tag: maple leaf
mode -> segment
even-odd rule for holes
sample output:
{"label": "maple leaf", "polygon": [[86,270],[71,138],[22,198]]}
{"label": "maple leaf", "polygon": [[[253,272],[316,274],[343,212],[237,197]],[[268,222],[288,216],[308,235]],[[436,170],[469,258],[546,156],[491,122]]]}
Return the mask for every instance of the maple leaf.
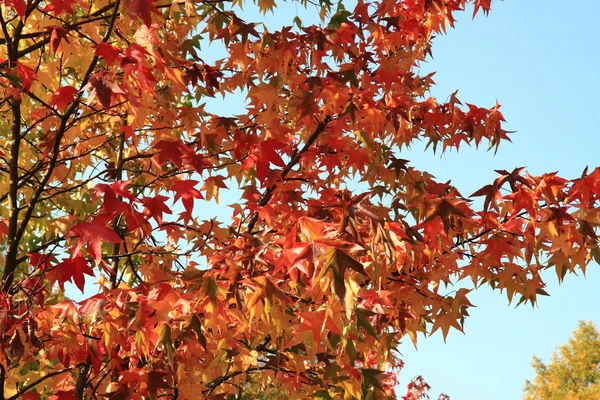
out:
{"label": "maple leaf", "polygon": [[30,261],[29,260],[29,265],[35,269],[33,270],[40,268],[43,270],[47,269],[50,265],[50,261],[52,260],[52,255],[40,253],[29,253],[27,255]]}
{"label": "maple leaf", "polygon": [[154,149],[160,150],[158,151],[157,156],[159,163],[163,164],[168,161],[172,161],[176,165],[181,168],[183,165],[183,153],[185,149],[182,143],[178,140],[161,140],[153,145]]}
{"label": "maple leaf", "polygon": [[486,16],[489,12],[491,7],[491,1],[493,0],[475,0],[473,16],[473,19],[481,8]]}
{"label": "maple leaf", "polygon": [[276,4],[274,0],[258,0],[259,10],[262,14],[266,14],[267,11],[273,11],[276,6]]}
{"label": "maple leaf", "polygon": [[141,18],[144,23],[148,28],[152,25],[152,13],[161,16],[163,15],[160,12],[154,5],[154,0],[131,0],[129,3],[128,9],[132,16]]}
{"label": "maple leaf", "polygon": [[27,14],[27,0],[5,0],[4,4],[9,7],[13,7],[18,15],[22,21],[24,21]]}
{"label": "maple leaf", "polygon": [[325,328],[326,320],[327,319],[326,310],[321,310],[317,312],[299,312],[296,314],[302,318],[302,322],[300,326],[296,329],[296,332],[302,332],[309,329],[312,333],[313,339],[316,344],[320,343],[320,338],[322,333]]}
{"label": "maple leaf", "polygon": [[186,85],[192,84],[190,85],[196,86],[199,80],[203,79],[203,69],[197,64],[193,64],[184,68],[185,74],[183,79]]}
{"label": "maple leaf", "polygon": [[65,390],[61,390],[56,392],[57,393],[48,397],[49,400],[77,400],[77,398],[75,395],[75,391],[73,390],[63,391]]}
{"label": "maple leaf", "polygon": [[203,75],[203,79],[206,85],[206,89],[210,97],[214,97],[215,91],[219,89],[220,84],[219,83],[219,79],[224,75],[221,71],[214,67],[204,64],[203,66],[204,70]]}
{"label": "maple leaf", "polygon": [[108,43],[103,42],[93,46],[96,49],[94,53],[95,56],[99,56],[104,58],[106,62],[107,66],[111,66],[114,62],[120,58],[121,51],[114,46]]}
{"label": "maple leaf", "polygon": [[27,392],[23,394],[22,393],[21,398],[24,400],[38,400],[41,398],[41,394],[36,392]]}
{"label": "maple leaf", "polygon": [[185,180],[183,181],[178,181],[173,184],[170,190],[175,192],[174,202],[178,202],[176,201],[180,198],[182,202],[186,211],[190,213],[192,212],[194,201],[194,199],[201,199],[205,198],[202,195],[194,186],[200,182],[193,180]]}
{"label": "maple leaf", "polygon": [[89,254],[96,265],[100,263],[102,255],[101,246],[103,242],[120,243],[123,241],[116,232],[109,228],[102,222],[95,220],[92,222],[80,222],[73,227],[67,232],[67,236],[72,237],[78,236],[77,244],[73,251],[73,257],[76,257],[85,243]]}
{"label": "maple leaf", "polygon": [[111,106],[112,98],[116,95],[125,93],[118,84],[114,82],[114,74],[102,71],[95,74],[91,77],[88,84],[82,90],[89,90],[88,102],[92,102],[97,97],[104,108],[108,110]]}
{"label": "maple leaf", "polygon": [[8,232],[8,221],[6,218],[2,217],[0,217],[0,241]]}
{"label": "maple leaf", "polygon": [[28,66],[18,62],[16,67],[16,71],[17,75],[21,78],[21,84],[23,92],[28,92],[31,87],[32,82],[37,79],[37,76],[34,69]]}
{"label": "maple leaf", "polygon": [[56,106],[59,110],[64,111],[69,103],[73,102],[79,90],[71,86],[63,86],[56,90],[52,95],[49,100],[48,104],[52,106]]}
{"label": "maple leaf", "polygon": [[177,385],[178,393],[185,399],[189,399],[196,398],[198,395],[200,393],[207,390],[210,390],[210,388],[200,383],[178,383]]}
{"label": "maple leaf", "polygon": [[171,389],[171,386],[166,383],[164,378],[169,375],[165,372],[157,371],[151,371],[144,377],[147,383],[148,391],[148,396],[150,400],[157,400],[157,393],[159,389]]}
{"label": "maple leaf", "polygon": [[322,274],[328,270],[332,270],[334,281],[334,290],[341,302],[344,303],[346,289],[345,285],[346,275],[346,270],[349,268],[365,276],[368,276],[363,265],[345,252],[338,248],[332,247],[321,256],[324,261],[324,265]]}
{"label": "maple leaf", "polygon": [[273,139],[268,139],[260,144],[261,152],[264,161],[268,162],[280,167],[285,168],[286,164],[276,150],[282,149],[285,145]]}
{"label": "maple leaf", "polygon": [[505,170],[494,170],[502,176],[495,180],[494,184],[499,190],[505,182],[509,182],[510,187],[513,192],[517,191],[517,183],[520,183],[526,186],[530,187],[531,183],[524,177],[519,174],[524,170],[524,166],[519,168],[515,168],[511,173]]}
{"label": "maple leaf", "polygon": [[68,43],[70,43],[68,37],[69,31],[61,26],[50,26],[45,28],[51,34],[50,41],[50,52],[56,52],[62,40],[64,40]]}
{"label": "maple leaf", "polygon": [[165,203],[169,198],[165,196],[158,195],[152,198],[148,197],[144,197],[141,199],[145,209],[144,211],[146,215],[150,216],[156,219],[160,226],[162,224],[162,217],[163,213],[170,214],[172,213],[171,210]]}
{"label": "maple leaf", "polygon": [[53,281],[57,282],[62,290],[64,290],[64,282],[71,281],[84,293],[85,275],[94,276],[94,272],[89,265],[88,261],[82,256],[79,255],[72,258],[67,258],[63,260],[52,269],[48,274],[49,278]]}
{"label": "maple leaf", "polygon": [[119,181],[109,185],[103,184],[99,184],[94,187],[95,194],[91,197],[94,201],[100,194],[103,195],[103,205],[107,214],[112,215],[116,212],[126,210],[125,203],[117,197],[125,198],[132,203],[137,201],[136,197],[128,190],[124,187],[131,183],[128,181]]}
{"label": "maple leaf", "polygon": [[224,188],[222,189],[227,189],[227,187],[223,180],[227,179],[224,176],[217,175],[209,177],[205,180],[201,189],[206,192],[206,200],[209,201],[213,198],[215,198],[216,202],[219,203],[219,189]]}

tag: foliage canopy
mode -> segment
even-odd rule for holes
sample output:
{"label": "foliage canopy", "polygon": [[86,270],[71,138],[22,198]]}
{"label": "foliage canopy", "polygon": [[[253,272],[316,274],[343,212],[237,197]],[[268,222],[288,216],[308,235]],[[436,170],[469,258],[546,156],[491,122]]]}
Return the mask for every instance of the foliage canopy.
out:
{"label": "foliage canopy", "polygon": [[[489,11],[491,0],[359,0],[351,12],[326,0],[303,2],[321,15],[321,25],[285,27],[273,32],[239,17],[240,0],[2,0],[0,24],[0,261],[0,399],[89,399],[226,398],[246,382],[247,376],[260,371],[260,385],[279,381],[292,398],[391,398],[401,360],[394,349],[405,335],[416,342],[417,334],[461,330],[470,305],[467,288],[449,292],[445,286],[462,279],[502,290],[512,299],[533,304],[545,288],[539,272],[552,267],[561,278],[599,256],[596,236],[600,222],[600,168],[585,172],[572,181],[551,173],[532,177],[521,168],[498,172],[498,178],[471,195],[485,199],[481,208],[453,186],[415,168],[401,155],[415,140],[425,141],[431,150],[441,152],[467,145],[496,148],[509,138],[498,103],[489,108],[461,103],[454,93],[444,102],[428,96],[433,75],[421,75],[418,66],[431,52],[431,37],[454,25],[454,15],[469,5],[475,14]],[[207,112],[205,99],[243,92],[248,97],[245,112],[235,116]],[[231,220],[219,220],[205,211],[221,192],[237,188],[241,198],[232,207]],[[66,281],[86,290],[86,275],[98,278],[100,292],[77,304],[63,296]],[[211,64],[203,59],[209,42],[226,48],[224,57]],[[421,398],[427,386],[419,379],[411,384],[406,399]],[[274,10],[274,0],[257,0],[260,11]],[[348,188],[358,179],[367,190],[353,193]]]}
{"label": "foliage canopy", "polygon": [[574,331],[573,336],[566,344],[560,346],[553,355],[550,363],[544,364],[538,357],[533,358],[532,366],[537,374],[533,382],[527,380],[524,391],[524,399],[529,400],[593,400],[600,399],[600,334],[592,323],[581,321],[578,328]]}

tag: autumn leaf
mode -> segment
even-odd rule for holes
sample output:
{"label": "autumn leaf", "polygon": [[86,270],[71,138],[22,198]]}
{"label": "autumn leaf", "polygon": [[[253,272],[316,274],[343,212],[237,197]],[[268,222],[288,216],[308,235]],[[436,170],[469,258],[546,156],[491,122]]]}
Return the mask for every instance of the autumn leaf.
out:
{"label": "autumn leaf", "polygon": [[344,301],[346,290],[345,286],[346,278],[346,270],[349,268],[359,273],[364,276],[368,276],[363,265],[345,252],[338,248],[332,247],[321,256],[324,265],[323,270],[325,272],[329,270],[333,272],[334,288],[335,292],[342,303],[344,303]]}
{"label": "autumn leaf", "polygon": [[483,11],[486,15],[489,13],[491,6],[491,0],[475,0],[474,2],[475,4],[473,13],[473,17],[475,17],[477,13],[481,8]]}
{"label": "autumn leaf", "polygon": [[259,11],[263,14],[266,14],[267,11],[273,11],[273,10],[276,6],[276,4],[274,0],[258,0]]}
{"label": "autumn leaf", "polygon": [[171,334],[171,329],[168,324],[164,323],[159,325],[157,329],[158,339],[160,344],[162,344],[164,348],[167,353],[167,357],[172,364],[175,356],[175,351]]}
{"label": "autumn leaf", "polygon": [[69,37],[68,39],[69,31],[62,27],[54,25],[56,26],[50,26],[46,28],[49,33],[50,31],[50,50],[53,52],[57,52],[60,45],[63,40],[69,44]]}
{"label": "autumn leaf", "polygon": [[3,236],[7,234],[8,232],[8,228],[7,219],[3,217],[0,217],[0,241],[3,237]]}
{"label": "autumn leaf", "polygon": [[219,189],[228,189],[224,182],[226,178],[223,176],[211,176],[204,181],[203,185],[200,190],[205,191],[206,195],[206,200],[209,201],[214,198],[218,204],[219,200]]}
{"label": "autumn leaf", "polygon": [[163,164],[168,161],[172,162],[179,167],[183,167],[183,156],[184,148],[179,140],[162,140],[154,144],[154,149],[158,150],[157,157],[159,163]]}
{"label": "autumn leaf", "polygon": [[105,59],[107,66],[111,66],[115,61],[120,59],[121,51],[114,46],[108,43],[103,42],[93,46],[96,49],[94,53],[95,56],[103,57]]}
{"label": "autumn leaf", "polygon": [[120,94],[124,94],[125,92],[118,84],[114,82],[114,75],[107,72],[98,72],[90,78],[89,83],[82,90],[89,90],[88,101],[90,103],[97,97],[104,108],[110,109],[113,97]]}
{"label": "autumn leaf", "polygon": [[41,398],[41,394],[36,392],[26,392],[20,397],[24,400],[38,400]]}
{"label": "autumn leaf", "polygon": [[146,375],[146,379],[148,390],[148,396],[150,400],[157,400],[157,393],[159,389],[170,389],[170,386],[166,383],[164,379],[168,374],[164,372],[156,371],[152,371]]}
{"label": "autumn leaf", "polygon": [[171,190],[175,192],[174,202],[177,202],[180,198],[183,204],[186,211],[190,213],[192,212],[194,203],[194,199],[203,199],[203,196],[201,194],[194,186],[200,182],[193,180],[186,180],[184,181],[178,181],[172,184]]}
{"label": "autumn leaf", "polygon": [[281,157],[277,152],[277,151],[286,145],[273,139],[268,139],[260,144],[262,158],[268,163],[271,163],[279,167],[284,168],[286,164]]}
{"label": "autumn leaf", "polygon": [[77,400],[74,390],[60,390],[55,393],[55,394],[48,397],[49,400]]}
{"label": "autumn leaf", "polygon": [[131,183],[127,181],[118,181],[120,182],[115,182],[109,185],[105,184],[99,184],[94,187],[94,194],[91,199],[94,200],[102,194],[103,200],[103,208],[107,214],[112,215],[117,212],[125,212],[127,209],[125,202],[121,199],[126,199],[131,203],[137,202],[137,198],[125,187]]}
{"label": "autumn leaf", "polygon": [[48,104],[56,107],[61,111],[65,110],[68,104],[74,101],[79,90],[71,86],[63,86],[55,91],[50,98]]}
{"label": "autumn leaf", "polygon": [[58,282],[60,288],[64,291],[64,283],[68,281],[72,282],[84,293],[85,275],[94,276],[94,272],[90,267],[87,260],[83,257],[78,255],[72,258],[68,258],[64,259],[53,268],[48,274],[49,278],[53,281]]}
{"label": "autumn leaf", "polygon": [[151,197],[143,197],[141,200],[145,208],[144,212],[149,216],[154,218],[162,226],[162,219],[163,213],[170,214],[172,213],[171,210],[165,203],[169,198],[165,196],[159,196],[161,195],[150,198]]}
{"label": "autumn leaf", "polygon": [[26,65],[19,63],[17,63],[16,71],[17,75],[21,78],[21,84],[23,92],[28,92],[30,89],[33,81],[37,80],[37,76],[34,69]]}
{"label": "autumn leaf", "polygon": [[100,262],[102,257],[102,251],[101,247],[104,242],[115,243],[120,243],[123,241],[116,232],[105,226],[105,223],[94,221],[92,222],[80,222],[73,227],[67,232],[67,236],[72,237],[77,237],[77,243],[73,251],[73,257],[76,257],[80,252],[85,243],[86,246],[91,259],[97,266]]}
{"label": "autumn leaf", "polygon": [[140,18],[148,28],[152,23],[152,14],[155,14],[159,16],[163,16],[154,5],[154,0],[132,0],[128,2],[129,4],[128,9],[132,16]]}
{"label": "autumn leaf", "polygon": [[13,7],[17,14],[23,22],[24,18],[25,19],[27,11],[27,1],[25,0],[6,0],[4,4],[7,6]]}

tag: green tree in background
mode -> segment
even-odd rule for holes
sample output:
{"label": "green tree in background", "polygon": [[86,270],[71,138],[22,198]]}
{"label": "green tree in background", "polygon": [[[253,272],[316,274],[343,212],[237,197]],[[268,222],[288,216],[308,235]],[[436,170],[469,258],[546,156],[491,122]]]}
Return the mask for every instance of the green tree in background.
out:
{"label": "green tree in background", "polygon": [[532,365],[537,375],[533,381],[526,381],[523,399],[528,400],[595,400],[600,399],[600,334],[592,323],[581,321],[577,330],[575,330],[572,338],[565,344],[559,347],[553,355],[550,364],[545,364],[538,358],[534,356]]}

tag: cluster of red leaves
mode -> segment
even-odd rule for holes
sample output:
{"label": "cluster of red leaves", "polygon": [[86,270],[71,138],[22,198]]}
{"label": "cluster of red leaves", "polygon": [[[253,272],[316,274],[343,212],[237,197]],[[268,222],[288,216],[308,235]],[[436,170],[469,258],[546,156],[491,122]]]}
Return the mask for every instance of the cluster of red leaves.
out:
{"label": "cluster of red leaves", "polygon": [[[0,399],[61,399],[224,398],[237,392],[249,374],[259,374],[259,383],[280,382],[291,398],[394,398],[395,374],[402,363],[394,349],[406,335],[416,342],[417,334],[460,329],[471,305],[466,288],[447,293],[445,287],[467,277],[477,286],[487,284],[532,305],[545,290],[540,271],[554,267],[560,278],[599,258],[597,231],[600,224],[600,169],[585,171],[579,179],[567,180],[550,173],[535,178],[522,170],[499,171],[500,177],[472,195],[485,197],[481,211],[449,183],[440,183],[399,156],[415,140],[424,140],[436,151],[485,143],[495,148],[508,138],[498,104],[489,109],[461,103],[454,94],[444,104],[426,95],[433,84],[431,75],[419,76],[418,66],[431,51],[431,38],[454,24],[454,13],[474,2],[474,12],[489,11],[491,0],[359,0],[352,12],[320,4],[324,24],[268,31],[243,21],[226,2],[167,2],[143,0],[100,2],[14,0],[3,2],[0,74],[0,139],[0,239],[4,247],[0,321]],[[240,91],[247,94],[246,111],[237,116],[208,114],[201,100]],[[241,199],[232,205],[231,222],[218,221],[206,206],[235,184]],[[68,280],[86,292],[85,274],[98,277],[99,293],[79,303],[64,298],[63,287]],[[211,66],[199,57],[202,32],[209,42],[224,44],[228,55]],[[411,383],[405,399],[423,399],[429,387],[420,378]],[[356,195],[345,189],[359,179],[370,188]],[[261,11],[273,9],[272,1],[258,0]]]}

